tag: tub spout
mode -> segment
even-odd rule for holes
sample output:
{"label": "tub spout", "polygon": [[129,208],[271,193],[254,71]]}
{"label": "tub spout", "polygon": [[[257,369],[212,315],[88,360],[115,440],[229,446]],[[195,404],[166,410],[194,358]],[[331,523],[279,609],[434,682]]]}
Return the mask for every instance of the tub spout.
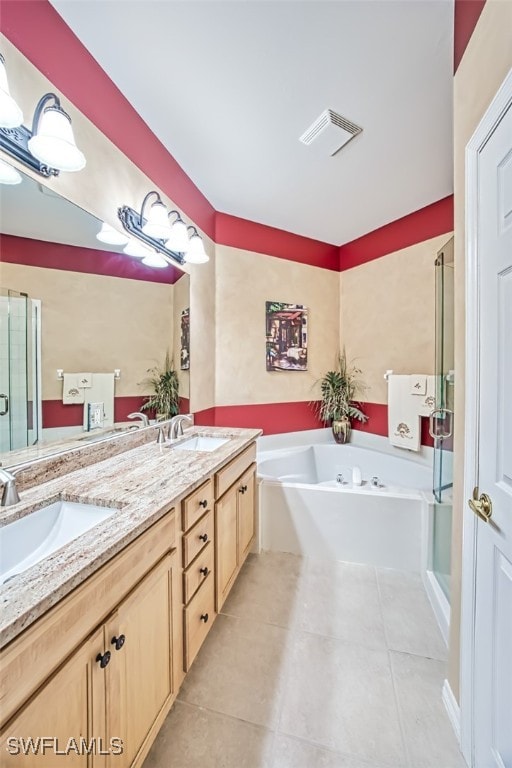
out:
{"label": "tub spout", "polygon": [[352,470],[352,484],[355,486],[361,486],[362,484],[362,477],[361,470],[358,466],[354,466]]}

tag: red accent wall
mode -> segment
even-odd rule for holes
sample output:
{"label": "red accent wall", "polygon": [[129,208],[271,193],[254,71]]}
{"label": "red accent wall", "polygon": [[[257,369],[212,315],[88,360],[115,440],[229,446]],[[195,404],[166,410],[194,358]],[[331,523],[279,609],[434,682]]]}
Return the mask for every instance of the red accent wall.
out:
{"label": "red accent wall", "polygon": [[223,213],[216,213],[215,242],[220,244],[269,255],[288,260],[336,271],[339,270],[338,247],[316,240]]}
{"label": "red accent wall", "polygon": [[451,195],[413,213],[392,222],[344,245],[339,247],[339,270],[343,271],[383,256],[454,230],[454,199]]}
{"label": "red accent wall", "polygon": [[85,115],[128,157],[200,227],[212,238],[214,233],[214,208],[191,180],[80,41],[47,0],[1,0],[0,31]]}
{"label": "red accent wall", "polygon": [[[83,424],[83,404],[74,404],[64,405],[61,400],[42,400],[42,424],[43,428],[50,428],[72,426],[79,426]],[[143,396],[122,396],[114,398],[114,422],[126,421],[129,413],[141,411],[139,410],[146,398]]]}
{"label": "red accent wall", "polygon": [[479,18],[485,4],[486,0],[454,0],[454,73],[456,72]]}
{"label": "red accent wall", "polygon": [[[261,428],[265,435],[276,434],[322,428],[323,424],[317,419],[309,402],[297,402],[226,406],[220,406],[195,413],[195,424],[199,426],[233,427],[248,428]],[[387,437],[388,433],[387,414],[388,408],[386,404],[364,403],[363,410],[370,418],[364,425],[354,420],[353,427],[362,431]],[[433,441],[428,432],[428,419],[422,417],[421,432],[421,445],[432,446]]]}
{"label": "red accent wall", "polygon": [[184,273],[171,265],[162,269],[155,269],[144,266],[140,260],[119,253],[47,242],[8,235],[0,234],[0,261],[31,266],[85,273],[169,284],[175,283]]}

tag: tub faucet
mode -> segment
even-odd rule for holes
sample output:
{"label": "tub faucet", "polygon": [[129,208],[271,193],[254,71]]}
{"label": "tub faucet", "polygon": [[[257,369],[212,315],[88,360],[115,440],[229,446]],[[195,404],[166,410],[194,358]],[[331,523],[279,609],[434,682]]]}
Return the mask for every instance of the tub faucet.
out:
{"label": "tub faucet", "polygon": [[9,506],[18,503],[20,499],[18,491],[16,487],[16,476],[17,472],[12,473],[4,469],[0,469],[0,480],[3,484],[3,491],[0,506]]}
{"label": "tub faucet", "polygon": [[142,426],[145,427],[149,426],[149,420],[146,414],[144,414],[140,412],[133,412],[135,413],[128,414],[127,418],[130,419],[137,419],[141,421],[142,422]]}
{"label": "tub faucet", "polygon": [[169,440],[174,440],[183,435],[183,422],[187,421],[191,426],[194,423],[191,415],[175,415],[170,421],[168,434]]}

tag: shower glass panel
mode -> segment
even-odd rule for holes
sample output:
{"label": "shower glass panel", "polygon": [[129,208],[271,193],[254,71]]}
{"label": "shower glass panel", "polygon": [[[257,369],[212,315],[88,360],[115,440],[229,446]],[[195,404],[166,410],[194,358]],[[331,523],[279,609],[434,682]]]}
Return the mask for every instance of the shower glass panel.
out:
{"label": "shower glass panel", "polygon": [[40,346],[40,302],[31,300],[27,295],[7,289],[0,288],[0,451],[5,452],[22,448],[37,442],[40,432],[39,352]]}
{"label": "shower glass panel", "polygon": [[432,570],[436,579],[449,602],[450,598],[451,548],[453,474],[453,415],[454,393],[454,283],[453,237],[438,254],[435,264],[436,315],[435,371],[436,375],[436,411],[434,449],[433,491],[434,501],[432,543]]}

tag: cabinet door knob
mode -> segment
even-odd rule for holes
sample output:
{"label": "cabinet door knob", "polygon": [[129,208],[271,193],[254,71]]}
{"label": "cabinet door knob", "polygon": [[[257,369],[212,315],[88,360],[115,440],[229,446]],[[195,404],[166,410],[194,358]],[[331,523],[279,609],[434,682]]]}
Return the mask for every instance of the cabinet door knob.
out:
{"label": "cabinet door knob", "polygon": [[243,494],[247,491],[248,488],[247,485],[243,485],[239,488],[239,492]]}
{"label": "cabinet door knob", "polygon": [[200,506],[206,509],[206,508],[208,505],[208,503],[206,499],[199,501],[199,506]]}
{"label": "cabinet door knob", "polygon": [[106,651],[103,655],[99,652],[96,658],[96,662],[99,662],[100,666],[102,669],[106,667],[109,663],[111,658],[111,654],[110,651]]}
{"label": "cabinet door knob", "polygon": [[205,534],[199,535],[199,539],[206,543],[208,540],[208,535],[206,532]]}
{"label": "cabinet door knob", "polygon": [[209,617],[208,613],[207,613],[200,615],[200,620],[207,624]]}
{"label": "cabinet door knob", "polygon": [[204,575],[206,577],[208,575],[209,571],[207,567],[202,567],[204,568],[200,568],[200,573]]}
{"label": "cabinet door knob", "polygon": [[122,648],[124,644],[126,639],[124,634],[122,634],[118,637],[114,636],[111,641],[111,644],[115,646],[115,650],[117,651],[121,649]]}

